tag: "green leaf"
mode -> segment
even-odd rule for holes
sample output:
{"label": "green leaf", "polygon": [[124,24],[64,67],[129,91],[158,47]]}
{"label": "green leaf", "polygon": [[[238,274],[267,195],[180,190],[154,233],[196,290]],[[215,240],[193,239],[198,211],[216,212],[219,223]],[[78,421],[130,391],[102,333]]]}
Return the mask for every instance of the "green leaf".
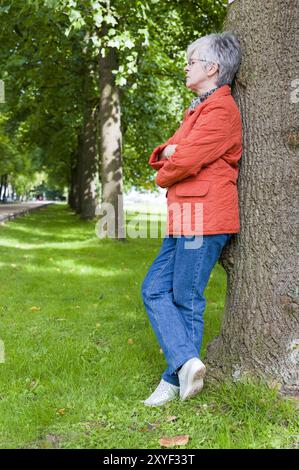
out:
{"label": "green leaf", "polygon": [[118,22],[114,16],[110,14],[109,14],[105,16],[104,19],[107,24],[112,24],[110,25],[115,26]]}
{"label": "green leaf", "polygon": [[69,14],[69,18],[71,22],[72,23],[79,19],[80,17],[81,19],[81,15],[80,12],[74,9],[71,9]]}
{"label": "green leaf", "polygon": [[102,43],[100,38],[96,35],[93,35],[91,38],[91,40],[95,47],[100,47]]}
{"label": "green leaf", "polygon": [[95,23],[97,27],[100,27],[102,25],[103,19],[104,19],[102,13],[100,12],[96,12],[98,13],[94,14],[93,18]]}
{"label": "green leaf", "polygon": [[130,49],[134,47],[135,44],[134,43],[131,39],[126,39],[124,43],[124,46]]}
{"label": "green leaf", "polygon": [[124,77],[120,76],[118,76],[115,81],[116,85],[117,85],[121,87],[125,85],[126,85],[127,81],[128,80]]}
{"label": "green leaf", "polygon": [[111,47],[119,49],[120,47],[120,43],[121,45],[120,38],[118,37],[114,37],[116,38],[111,38],[107,43],[108,46]]}

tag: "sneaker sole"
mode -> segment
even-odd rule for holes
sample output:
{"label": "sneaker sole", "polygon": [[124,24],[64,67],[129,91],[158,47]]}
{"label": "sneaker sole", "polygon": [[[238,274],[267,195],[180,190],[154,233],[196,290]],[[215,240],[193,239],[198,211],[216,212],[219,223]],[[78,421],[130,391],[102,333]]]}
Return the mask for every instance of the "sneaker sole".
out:
{"label": "sneaker sole", "polygon": [[144,405],[146,406],[155,407],[162,406],[167,403],[173,400],[178,397],[174,397],[170,399],[162,402],[153,403],[151,404],[152,403],[147,403],[143,402]]}
{"label": "sneaker sole", "polygon": [[180,398],[181,400],[185,400],[192,397],[196,395],[202,390],[203,386],[203,379],[206,372],[206,368],[202,363],[202,366],[194,365],[190,370],[187,379],[187,384],[186,388],[184,392],[180,393]]}

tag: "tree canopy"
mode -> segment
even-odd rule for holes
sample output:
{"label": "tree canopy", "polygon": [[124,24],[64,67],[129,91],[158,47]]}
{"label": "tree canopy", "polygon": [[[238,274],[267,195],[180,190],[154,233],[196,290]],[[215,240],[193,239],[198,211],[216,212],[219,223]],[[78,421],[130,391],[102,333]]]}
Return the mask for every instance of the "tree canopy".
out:
{"label": "tree canopy", "polygon": [[[5,81],[6,101],[1,107],[0,173],[9,175],[14,184],[19,174],[30,179],[35,171],[44,171],[55,186],[68,187],[73,156],[77,151],[83,124],[84,111],[88,102],[96,106],[99,98],[99,55],[105,55],[110,48],[117,50],[118,66],[113,72],[116,86],[120,88],[123,142],[123,159],[125,188],[134,185],[138,187],[153,188],[153,172],[147,164],[148,156],[152,148],[171,134],[182,118],[182,112],[192,97],[185,87],[183,70],[186,48],[190,42],[203,35],[221,28],[226,9],[226,2],[218,0],[204,0],[199,2],[175,0],[166,0],[162,2],[155,0],[113,0],[109,1],[89,0],[82,1],[68,0],[17,0],[13,2],[4,0],[0,6],[1,29],[0,64],[1,78]],[[89,77],[89,87],[84,86],[87,73]]]}

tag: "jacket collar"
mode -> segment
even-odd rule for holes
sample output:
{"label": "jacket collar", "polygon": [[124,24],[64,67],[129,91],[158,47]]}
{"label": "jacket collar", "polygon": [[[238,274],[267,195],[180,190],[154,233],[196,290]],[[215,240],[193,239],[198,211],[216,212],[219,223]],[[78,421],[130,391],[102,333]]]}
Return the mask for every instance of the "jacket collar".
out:
{"label": "jacket collar", "polygon": [[202,108],[203,105],[209,103],[209,102],[214,100],[221,96],[231,95],[231,89],[230,85],[226,84],[218,88],[201,103],[196,106],[197,107],[191,110],[187,109],[187,113],[188,115],[192,114]]}
{"label": "jacket collar", "polygon": [[208,97],[206,101],[210,99],[213,99],[213,97],[217,97],[222,96],[231,95],[231,89],[230,85],[226,84],[218,88],[213,94]]}
{"label": "jacket collar", "polygon": [[219,88],[217,87],[215,87],[213,88],[199,96],[195,97],[191,102],[190,107],[189,105],[189,110],[192,110],[196,108],[196,106],[197,106],[204,101]]}

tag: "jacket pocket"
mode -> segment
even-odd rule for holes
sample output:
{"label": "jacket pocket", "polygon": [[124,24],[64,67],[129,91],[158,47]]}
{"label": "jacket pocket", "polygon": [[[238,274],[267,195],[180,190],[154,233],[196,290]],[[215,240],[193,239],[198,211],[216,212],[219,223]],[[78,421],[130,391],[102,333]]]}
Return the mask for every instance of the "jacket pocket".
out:
{"label": "jacket pocket", "polygon": [[209,189],[210,183],[209,181],[197,181],[190,183],[192,182],[179,183],[176,187],[176,195],[181,196],[204,196],[208,193]]}

